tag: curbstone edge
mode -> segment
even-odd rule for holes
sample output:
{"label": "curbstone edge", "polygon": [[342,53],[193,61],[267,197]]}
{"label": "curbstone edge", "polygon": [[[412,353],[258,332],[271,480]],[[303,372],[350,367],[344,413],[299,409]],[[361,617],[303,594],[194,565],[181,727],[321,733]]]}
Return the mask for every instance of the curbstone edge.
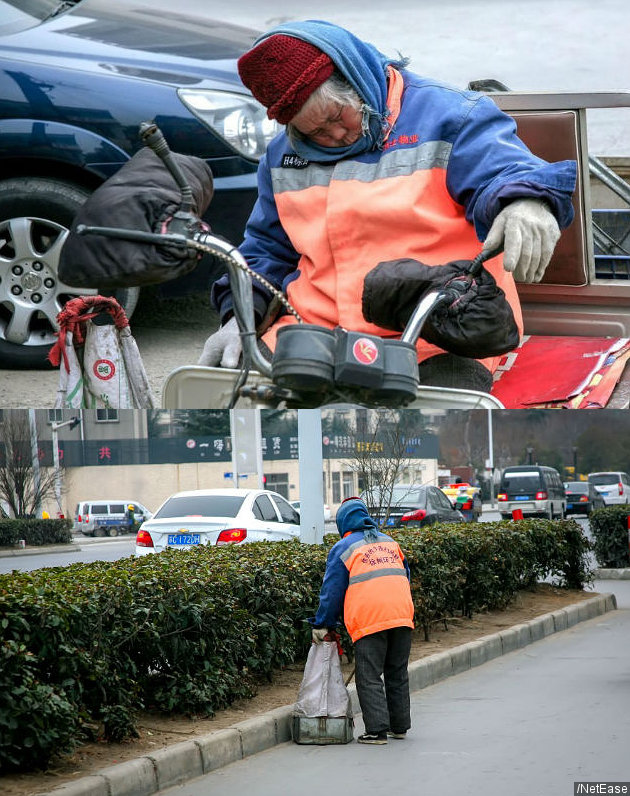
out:
{"label": "curbstone edge", "polygon": [[156,772],[158,791],[182,783],[189,779],[200,776],[204,773],[201,751],[198,745],[191,740],[165,747],[153,753],[145,755],[152,763]]}
{"label": "curbstone edge", "polygon": [[[194,740],[200,751],[202,762],[203,774],[207,773],[243,758],[242,751],[241,736],[236,729],[229,728],[202,736]],[[89,796],[86,791],[83,796]]]}

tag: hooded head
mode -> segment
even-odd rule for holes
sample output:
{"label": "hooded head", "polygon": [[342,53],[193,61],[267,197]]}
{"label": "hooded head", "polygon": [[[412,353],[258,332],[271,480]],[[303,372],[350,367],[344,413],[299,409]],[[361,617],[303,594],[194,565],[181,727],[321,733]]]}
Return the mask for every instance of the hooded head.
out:
{"label": "hooded head", "polygon": [[275,34],[261,41],[238,60],[238,70],[242,81],[250,90],[256,99],[267,108],[267,114],[270,119],[275,119],[282,124],[287,124],[298,113],[312,93],[332,75],[334,68],[331,58],[311,43],[292,36],[281,34]]}
{"label": "hooded head", "polygon": [[354,497],[345,500],[341,505],[336,514],[336,522],[340,536],[343,538],[348,532],[362,531],[364,534],[366,541],[375,541],[378,537],[378,527],[376,523],[369,515],[368,510],[364,502],[358,498]]}
{"label": "hooded head", "polygon": [[389,66],[404,68],[407,59],[390,59],[378,51],[375,47],[334,24],[319,19],[279,24],[259,38],[251,49],[238,60],[238,69],[242,82],[267,109],[267,115],[283,124],[289,123],[297,114],[314,91],[320,86],[337,70],[356,92],[363,103],[362,134],[357,141],[347,146],[326,147],[309,140],[292,143],[294,150],[308,160],[323,162],[333,161],[381,147],[391,127],[387,102]]}

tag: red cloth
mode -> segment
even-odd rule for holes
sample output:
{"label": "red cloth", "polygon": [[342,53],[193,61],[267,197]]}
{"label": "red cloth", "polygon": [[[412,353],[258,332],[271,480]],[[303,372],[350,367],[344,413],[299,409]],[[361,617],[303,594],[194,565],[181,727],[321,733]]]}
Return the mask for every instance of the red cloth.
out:
{"label": "red cloth", "polygon": [[237,62],[239,74],[243,83],[268,110],[267,114],[270,119],[277,119],[280,124],[287,124],[296,115],[311,94],[333,74],[334,66],[331,58],[313,45],[300,39],[282,34],[274,34],[261,42],[243,55]]}
{"label": "red cloth", "polygon": [[72,332],[74,345],[81,345],[85,339],[85,322],[103,313],[107,313],[111,315],[117,328],[121,329],[129,326],[129,322],[123,309],[114,298],[97,295],[95,296],[81,296],[67,302],[62,311],[56,316],[59,327],[56,343],[52,346],[48,354],[48,359],[54,367],[59,366],[62,358],[67,371],[69,371],[69,365],[65,349],[67,332]]}
{"label": "red cloth", "polygon": [[[589,391],[597,387],[597,402],[586,400],[586,405],[605,405],[616,383],[619,369],[610,367],[616,356],[624,350],[625,338],[600,338],[577,337],[531,336],[525,338],[516,350],[504,356],[494,376],[495,380],[491,393],[509,409],[513,409],[552,404],[559,405],[569,405],[571,399],[581,395],[585,399]],[[609,373],[616,379],[606,378],[605,390],[597,376]]]}

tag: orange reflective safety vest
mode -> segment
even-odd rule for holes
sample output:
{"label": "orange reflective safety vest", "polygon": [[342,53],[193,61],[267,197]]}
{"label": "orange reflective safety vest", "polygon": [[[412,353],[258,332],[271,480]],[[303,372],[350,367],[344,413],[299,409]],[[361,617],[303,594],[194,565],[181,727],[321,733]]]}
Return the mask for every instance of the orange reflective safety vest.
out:
{"label": "orange reflective safety vest", "polygon": [[366,542],[361,534],[359,540],[349,546],[340,557],[348,572],[349,580],[344,602],[344,623],[353,642],[367,635],[395,627],[414,627],[413,618],[414,608],[402,551],[395,541],[384,535],[372,542]]}
{"label": "orange reflective safety vest", "polygon": [[[326,326],[339,325],[346,329],[387,337],[399,337],[398,333],[370,324],[363,318],[361,297],[365,275],[380,262],[405,257],[417,259],[428,265],[445,263],[457,259],[473,259],[481,248],[473,226],[466,221],[464,207],[453,202],[446,187],[446,171],[437,164],[417,166],[417,150],[387,146],[397,137],[390,134],[385,143],[384,153],[375,164],[350,160],[320,167],[325,173],[305,190],[298,170],[290,174],[280,168],[271,171],[279,220],[301,255],[298,267],[298,276],[286,286],[287,297],[305,322]],[[521,335],[523,330],[521,311],[513,278],[502,267],[502,257],[497,257],[485,264],[506,294]],[[403,80],[399,72],[391,67],[387,105],[391,109],[394,126],[400,114]],[[293,315],[284,315],[262,338],[273,351],[278,328],[297,321]],[[441,348],[420,338],[417,343],[418,361],[443,352]],[[496,369],[501,357],[482,360],[492,372]],[[396,159],[394,149],[404,155]]]}

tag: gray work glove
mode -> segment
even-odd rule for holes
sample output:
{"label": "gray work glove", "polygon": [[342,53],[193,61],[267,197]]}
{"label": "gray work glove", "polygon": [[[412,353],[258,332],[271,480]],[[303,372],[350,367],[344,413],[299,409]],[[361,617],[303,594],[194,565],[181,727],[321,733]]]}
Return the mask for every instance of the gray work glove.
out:
{"label": "gray work glove", "polygon": [[496,216],[483,246],[484,251],[503,248],[504,253],[503,264],[506,271],[513,272],[515,280],[529,283],[541,281],[560,235],[560,231],[557,221],[546,203],[542,200],[529,198],[512,201]]}
{"label": "gray work glove", "polygon": [[206,340],[203,351],[198,361],[198,365],[211,366],[220,366],[226,368],[237,368],[242,351],[242,347],[238,324],[235,317],[232,317]]}
{"label": "gray work glove", "polygon": [[328,628],[324,627],[325,628],[312,628],[312,642],[316,644],[320,644],[324,642],[325,638],[329,634]]}

